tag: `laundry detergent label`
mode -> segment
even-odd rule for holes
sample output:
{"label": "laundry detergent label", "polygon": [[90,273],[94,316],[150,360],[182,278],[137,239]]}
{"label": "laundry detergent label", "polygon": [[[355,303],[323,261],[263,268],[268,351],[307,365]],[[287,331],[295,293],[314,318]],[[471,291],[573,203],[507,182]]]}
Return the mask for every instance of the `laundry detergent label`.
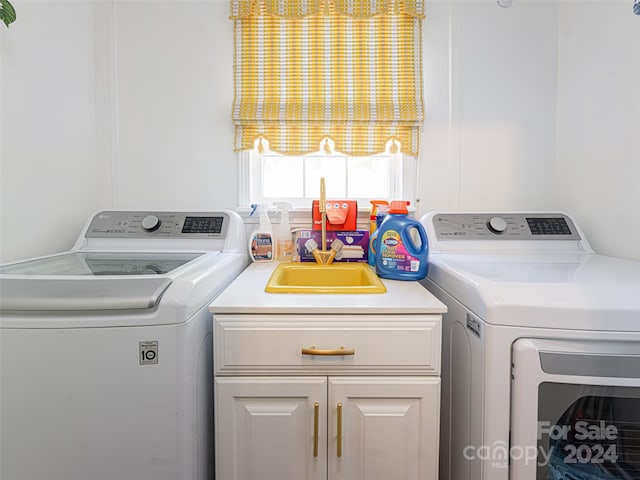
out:
{"label": "laundry detergent label", "polygon": [[420,260],[414,256],[410,255],[402,241],[400,233],[394,230],[387,230],[382,235],[380,241],[379,254],[384,268],[404,272],[415,272],[419,270],[420,266]]}

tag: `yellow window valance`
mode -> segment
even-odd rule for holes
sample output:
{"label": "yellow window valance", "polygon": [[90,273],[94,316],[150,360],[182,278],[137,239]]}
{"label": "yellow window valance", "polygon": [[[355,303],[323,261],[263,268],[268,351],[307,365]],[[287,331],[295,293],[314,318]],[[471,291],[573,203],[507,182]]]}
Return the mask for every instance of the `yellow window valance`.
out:
{"label": "yellow window valance", "polygon": [[231,0],[231,18],[236,19],[259,15],[270,15],[289,18],[296,18],[325,13],[333,13],[355,17],[364,18],[388,13],[403,14],[401,13],[424,19],[424,0],[308,0]]}
{"label": "yellow window valance", "polygon": [[232,0],[231,9],[234,22],[234,90],[233,118],[236,128],[235,150],[252,149],[257,140],[267,140],[271,150],[290,155],[299,155],[318,151],[323,140],[331,137],[336,150],[351,155],[369,155],[384,152],[388,145],[399,145],[404,153],[417,156],[419,145],[419,128],[423,118],[421,28],[422,1],[380,1],[312,0],[300,1],[254,0]]}

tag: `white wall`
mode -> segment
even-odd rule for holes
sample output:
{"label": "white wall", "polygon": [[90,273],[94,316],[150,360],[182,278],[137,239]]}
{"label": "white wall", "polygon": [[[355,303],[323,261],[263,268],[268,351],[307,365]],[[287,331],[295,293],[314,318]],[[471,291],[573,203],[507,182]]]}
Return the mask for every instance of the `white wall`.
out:
{"label": "white wall", "polygon": [[505,210],[554,208],[554,189],[550,173],[554,171],[556,142],[557,6],[555,2],[516,0],[510,8],[500,8],[494,0],[427,2],[427,18],[424,24],[424,61],[426,112],[425,128],[421,140],[420,211],[441,210]]}
{"label": "white wall", "polygon": [[[205,209],[215,207],[233,208],[236,203],[237,171],[232,152],[232,28],[226,0],[176,1],[73,1],[19,2],[17,23],[2,31],[2,219],[2,261],[68,248],[90,211],[96,208]],[[599,251],[640,259],[633,245],[640,244],[638,227],[629,229],[627,239],[613,240],[601,218],[601,211],[619,211],[621,217],[637,219],[637,198],[621,189],[610,196],[593,195],[593,185],[604,177],[628,189],[638,178],[638,146],[630,132],[638,126],[638,97],[630,88],[638,83],[638,17],[631,14],[630,0],[575,2],[515,0],[510,8],[500,8],[494,0],[427,1],[428,19],[424,22],[426,119],[422,140],[419,213],[433,209],[471,210],[558,209],[576,213]],[[583,101],[586,92],[599,92],[590,108],[605,115],[606,122],[586,119]],[[602,159],[615,166],[602,169]]]}
{"label": "white wall", "polygon": [[72,1],[68,2],[15,2],[20,20],[7,29],[0,27],[1,56],[0,67],[0,140],[0,252],[2,261],[66,249],[70,247],[86,217],[96,208],[98,195],[95,138],[93,27],[93,9],[91,3]]}
{"label": "white wall", "polygon": [[70,249],[88,216],[98,208],[187,209],[233,208],[236,204],[237,172],[233,154],[233,131],[230,121],[232,86],[232,25],[226,0],[113,2],[109,0],[40,1],[15,2],[19,19],[8,29],[0,28],[2,45],[1,74],[1,173],[0,262]]}
{"label": "white wall", "polygon": [[237,171],[233,151],[233,131],[230,119],[233,86],[233,31],[228,2],[219,0],[195,1],[142,1],[117,2],[113,22],[117,54],[114,71],[117,84],[117,114],[118,144],[115,149],[114,204],[117,208],[182,209],[234,208],[237,203]]}
{"label": "white wall", "polygon": [[573,212],[584,228],[596,251],[616,256],[640,259],[640,16],[631,15],[632,1],[614,1],[610,2],[585,2],[578,8],[569,1],[560,6],[559,27],[558,126],[558,167],[557,172],[559,204],[568,211]]}

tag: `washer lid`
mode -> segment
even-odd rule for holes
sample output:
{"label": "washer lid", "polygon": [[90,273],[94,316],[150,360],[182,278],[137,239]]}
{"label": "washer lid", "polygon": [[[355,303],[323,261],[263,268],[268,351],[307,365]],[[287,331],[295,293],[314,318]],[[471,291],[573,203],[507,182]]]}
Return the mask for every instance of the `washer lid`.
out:
{"label": "washer lid", "polygon": [[37,276],[84,276],[102,276],[159,275],[166,274],[204,254],[201,253],[129,252],[86,252],[82,251],[59,254],[15,263],[0,267],[0,275]]}
{"label": "washer lid", "polygon": [[162,295],[172,283],[176,270],[202,255],[201,253],[124,252],[71,252],[15,263],[0,267],[0,311],[52,311],[145,310],[154,308],[159,302]]}
{"label": "washer lid", "polygon": [[494,255],[435,254],[431,256],[428,276],[431,280],[489,324],[546,328],[589,329],[607,331],[640,331],[640,262],[625,260],[594,254],[568,255],[561,254],[553,255],[512,254]]}
{"label": "washer lid", "polygon": [[103,277],[89,280],[74,278],[62,278],[54,280],[39,278],[0,278],[0,290],[2,294],[0,310],[5,311],[76,311],[153,309],[159,302],[162,295],[173,281],[167,277],[145,278],[128,277],[124,278]]}

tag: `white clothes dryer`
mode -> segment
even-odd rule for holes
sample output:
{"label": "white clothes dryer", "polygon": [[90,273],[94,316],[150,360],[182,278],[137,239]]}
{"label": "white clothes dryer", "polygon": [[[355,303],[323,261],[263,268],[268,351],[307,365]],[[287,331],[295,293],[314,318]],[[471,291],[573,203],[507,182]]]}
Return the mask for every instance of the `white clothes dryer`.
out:
{"label": "white clothes dryer", "polygon": [[0,266],[0,479],[5,480],[112,480],[116,479],[209,480],[213,474],[212,319],[206,307],[248,264],[243,221],[234,211],[191,212],[103,211],[90,218],[71,251]]}
{"label": "white clothes dryer", "polygon": [[443,334],[440,480],[538,480],[547,479],[590,480],[640,478],[640,263],[595,254],[575,220],[562,213],[457,213],[431,212],[421,219],[427,231],[430,246],[429,271],[422,284],[449,308],[443,319]]}

